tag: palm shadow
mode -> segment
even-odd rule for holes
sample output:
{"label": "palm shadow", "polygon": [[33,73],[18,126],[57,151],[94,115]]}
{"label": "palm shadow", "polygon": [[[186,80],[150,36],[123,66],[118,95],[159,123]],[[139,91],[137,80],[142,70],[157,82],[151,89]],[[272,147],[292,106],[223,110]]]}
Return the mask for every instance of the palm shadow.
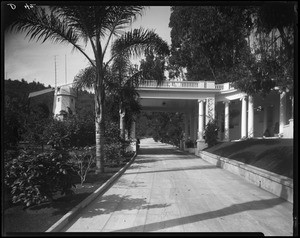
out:
{"label": "palm shadow", "polygon": [[139,155],[170,155],[181,155],[184,154],[180,151],[174,149],[168,148],[145,148],[141,147],[139,151]]}
{"label": "palm shadow", "polygon": [[204,213],[187,216],[179,218],[171,219],[165,221],[155,222],[148,224],[116,230],[113,232],[127,232],[135,230],[143,230],[148,232],[160,230],[162,227],[167,228],[183,225],[216,218],[221,217],[252,210],[261,210],[271,208],[284,202],[286,202],[281,198],[272,198],[272,199],[252,201],[238,204],[234,204],[228,207],[213,211],[206,212]]}
{"label": "palm shadow", "polygon": [[112,194],[110,195],[105,195],[101,197],[98,201],[89,206],[89,210],[88,208],[83,214],[82,217],[86,218],[91,217],[92,217],[104,214],[109,214],[115,212],[121,211],[126,212],[133,210],[151,209],[158,208],[164,208],[171,205],[169,203],[153,204],[149,204],[147,200],[147,197],[144,197],[134,198],[129,195],[121,196],[122,195]]}
{"label": "palm shadow", "polygon": [[215,165],[204,165],[200,166],[195,166],[179,168],[173,168],[162,170],[148,171],[130,172],[126,172],[127,176],[129,174],[137,174],[152,173],[169,172],[190,170],[194,170],[211,169],[220,169]]}
{"label": "palm shadow", "polygon": [[180,157],[176,156],[175,158],[171,157],[155,158],[149,158],[151,157],[143,158],[135,158],[137,159],[133,162],[136,164],[140,164],[151,163],[162,161],[170,161],[185,160],[189,159],[187,160],[194,159],[199,159],[199,157],[188,157],[185,155],[184,155]]}

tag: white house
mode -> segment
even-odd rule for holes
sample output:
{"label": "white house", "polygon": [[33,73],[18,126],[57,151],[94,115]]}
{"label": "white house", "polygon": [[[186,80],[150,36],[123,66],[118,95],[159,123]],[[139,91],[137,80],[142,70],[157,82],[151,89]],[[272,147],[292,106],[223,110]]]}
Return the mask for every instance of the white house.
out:
{"label": "white house", "polygon": [[[204,144],[204,140],[203,135],[205,127],[209,120],[216,119],[220,128],[218,138],[222,141],[229,141],[255,137],[264,137],[293,138],[293,95],[289,92],[275,89],[264,98],[258,95],[250,96],[239,90],[232,87],[230,83],[217,84],[213,81],[165,81],[158,86],[156,81],[144,81],[137,89],[140,95],[140,102],[143,110],[148,111],[168,111],[185,113],[184,128],[185,139],[189,138],[194,141],[197,141],[198,149],[202,148]],[[54,93],[53,108],[53,113],[55,118],[62,119],[68,113],[75,114],[75,104],[76,96],[74,90],[68,86],[59,86]],[[133,122],[131,139],[135,139],[135,122]],[[41,93],[36,92],[29,97],[31,97],[45,93],[41,91]]]}
{"label": "white house", "polygon": [[282,92],[276,89],[264,98],[258,95],[250,96],[243,92],[232,87],[230,83],[217,84],[213,81],[166,81],[158,86],[155,81],[145,81],[138,89],[140,96],[140,100],[143,110],[150,111],[164,111],[181,112],[185,114],[185,139],[189,138],[194,141],[197,141],[198,149],[205,145],[203,135],[205,127],[209,120],[216,119],[220,128],[219,135],[219,139],[223,141],[237,140],[245,138],[258,137],[270,137],[293,138],[293,95],[289,92]]}

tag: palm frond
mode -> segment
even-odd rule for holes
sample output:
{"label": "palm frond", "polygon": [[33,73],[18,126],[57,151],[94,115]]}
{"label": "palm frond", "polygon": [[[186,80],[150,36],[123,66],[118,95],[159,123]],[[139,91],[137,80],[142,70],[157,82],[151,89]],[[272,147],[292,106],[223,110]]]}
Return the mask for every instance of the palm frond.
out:
{"label": "palm frond", "polygon": [[137,16],[142,14],[142,11],[146,8],[142,6],[111,6],[108,12],[109,12],[109,19],[103,27],[107,29],[109,32],[113,32],[115,35],[115,29],[123,29],[123,27],[128,27],[137,17]]}
{"label": "palm frond", "polygon": [[79,39],[81,39],[82,35],[78,34],[78,29],[67,23],[69,23],[66,18],[61,15],[57,14],[57,12],[50,8],[50,10],[40,7],[39,7],[26,11],[20,12],[17,17],[12,23],[9,28],[9,30],[19,32],[26,32],[26,37],[29,37],[29,41],[33,40],[45,42],[47,40],[51,41],[54,43],[69,43],[73,45],[73,49],[77,49],[91,62],[92,62],[83,49],[79,43]]}
{"label": "palm frond", "polygon": [[130,25],[137,17],[137,15],[141,15],[143,10],[145,9],[145,7],[137,6],[111,6],[109,10],[109,17],[106,22],[102,26],[102,27],[107,34],[108,35],[106,44],[104,46],[103,55],[105,54],[108,46],[111,40],[112,36],[119,36],[124,33],[124,29]]}
{"label": "palm frond", "polygon": [[139,29],[135,29],[131,31],[127,32],[115,41],[113,42],[111,50],[112,54],[112,59],[120,54],[125,54],[131,56],[141,56],[143,53],[148,51],[163,55],[169,55],[169,48],[167,43],[158,36],[155,32],[146,30],[141,28]]}
{"label": "palm frond", "polygon": [[77,44],[78,40],[79,40],[78,36],[71,27],[68,26],[56,16],[53,12],[47,13],[45,9],[41,8],[35,8],[29,11],[25,11],[19,15],[17,19],[12,23],[11,28],[12,31],[23,32],[27,32],[25,36],[30,37],[30,40],[36,39],[38,41],[42,40],[43,43],[47,40],[50,40],[56,43],[70,43]]}
{"label": "palm frond", "polygon": [[94,88],[94,85],[96,81],[96,71],[95,67],[91,66],[88,67],[80,71],[75,77],[73,82],[74,82],[73,86],[77,89],[90,89]]}
{"label": "palm frond", "polygon": [[124,54],[120,54],[115,58],[111,67],[115,75],[117,75],[118,78],[123,78],[127,75],[128,75],[129,70],[131,66],[131,64],[129,58],[129,57]]}

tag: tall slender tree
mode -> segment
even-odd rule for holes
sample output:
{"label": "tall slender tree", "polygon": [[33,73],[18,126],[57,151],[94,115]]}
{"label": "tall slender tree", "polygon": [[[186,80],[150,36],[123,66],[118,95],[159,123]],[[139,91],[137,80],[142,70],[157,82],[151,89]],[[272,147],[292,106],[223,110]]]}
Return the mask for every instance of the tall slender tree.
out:
{"label": "tall slender tree", "polygon": [[[26,33],[30,40],[35,40],[43,42],[49,40],[55,43],[68,43],[85,56],[96,71],[96,83],[94,84],[95,96],[95,114],[96,158],[96,173],[104,172],[104,156],[103,152],[104,136],[104,129],[105,123],[103,114],[105,93],[104,87],[105,79],[105,72],[109,64],[121,53],[132,55],[138,55],[142,54],[144,50],[156,50],[162,52],[168,49],[167,44],[153,32],[142,29],[136,29],[122,34],[125,27],[132,23],[137,16],[141,14],[145,7],[139,6],[106,6],[52,6],[48,8],[42,7],[36,7],[28,11],[21,12],[17,15],[16,19],[12,21],[9,29]],[[106,54],[112,37],[119,37],[112,47],[112,54],[107,62],[103,62]],[[85,50],[88,43],[93,51],[93,57],[88,55]]]}

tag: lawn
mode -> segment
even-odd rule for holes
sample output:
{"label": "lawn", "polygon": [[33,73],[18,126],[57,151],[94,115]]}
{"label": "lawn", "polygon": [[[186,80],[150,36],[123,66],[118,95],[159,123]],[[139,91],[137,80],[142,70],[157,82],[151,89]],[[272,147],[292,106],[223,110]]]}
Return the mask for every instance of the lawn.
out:
{"label": "lawn", "polygon": [[123,161],[125,162],[118,167],[110,168],[105,168],[105,173],[99,174],[89,173],[85,181],[81,187],[80,183],[80,179],[78,176],[78,181],[76,181],[76,188],[73,189],[75,193],[72,195],[62,197],[60,196],[55,197],[53,201],[46,203],[30,207],[31,208],[24,209],[22,205],[9,203],[4,209],[3,230],[4,234],[7,232],[44,232],[74,207],[82,201],[91,194],[109,179],[125,165],[130,159]]}
{"label": "lawn", "polygon": [[222,142],[212,147],[204,149],[206,151],[230,159],[238,161],[263,169],[267,170],[271,172],[291,178],[293,178],[293,139],[284,139],[250,139],[242,141],[232,142]]}

